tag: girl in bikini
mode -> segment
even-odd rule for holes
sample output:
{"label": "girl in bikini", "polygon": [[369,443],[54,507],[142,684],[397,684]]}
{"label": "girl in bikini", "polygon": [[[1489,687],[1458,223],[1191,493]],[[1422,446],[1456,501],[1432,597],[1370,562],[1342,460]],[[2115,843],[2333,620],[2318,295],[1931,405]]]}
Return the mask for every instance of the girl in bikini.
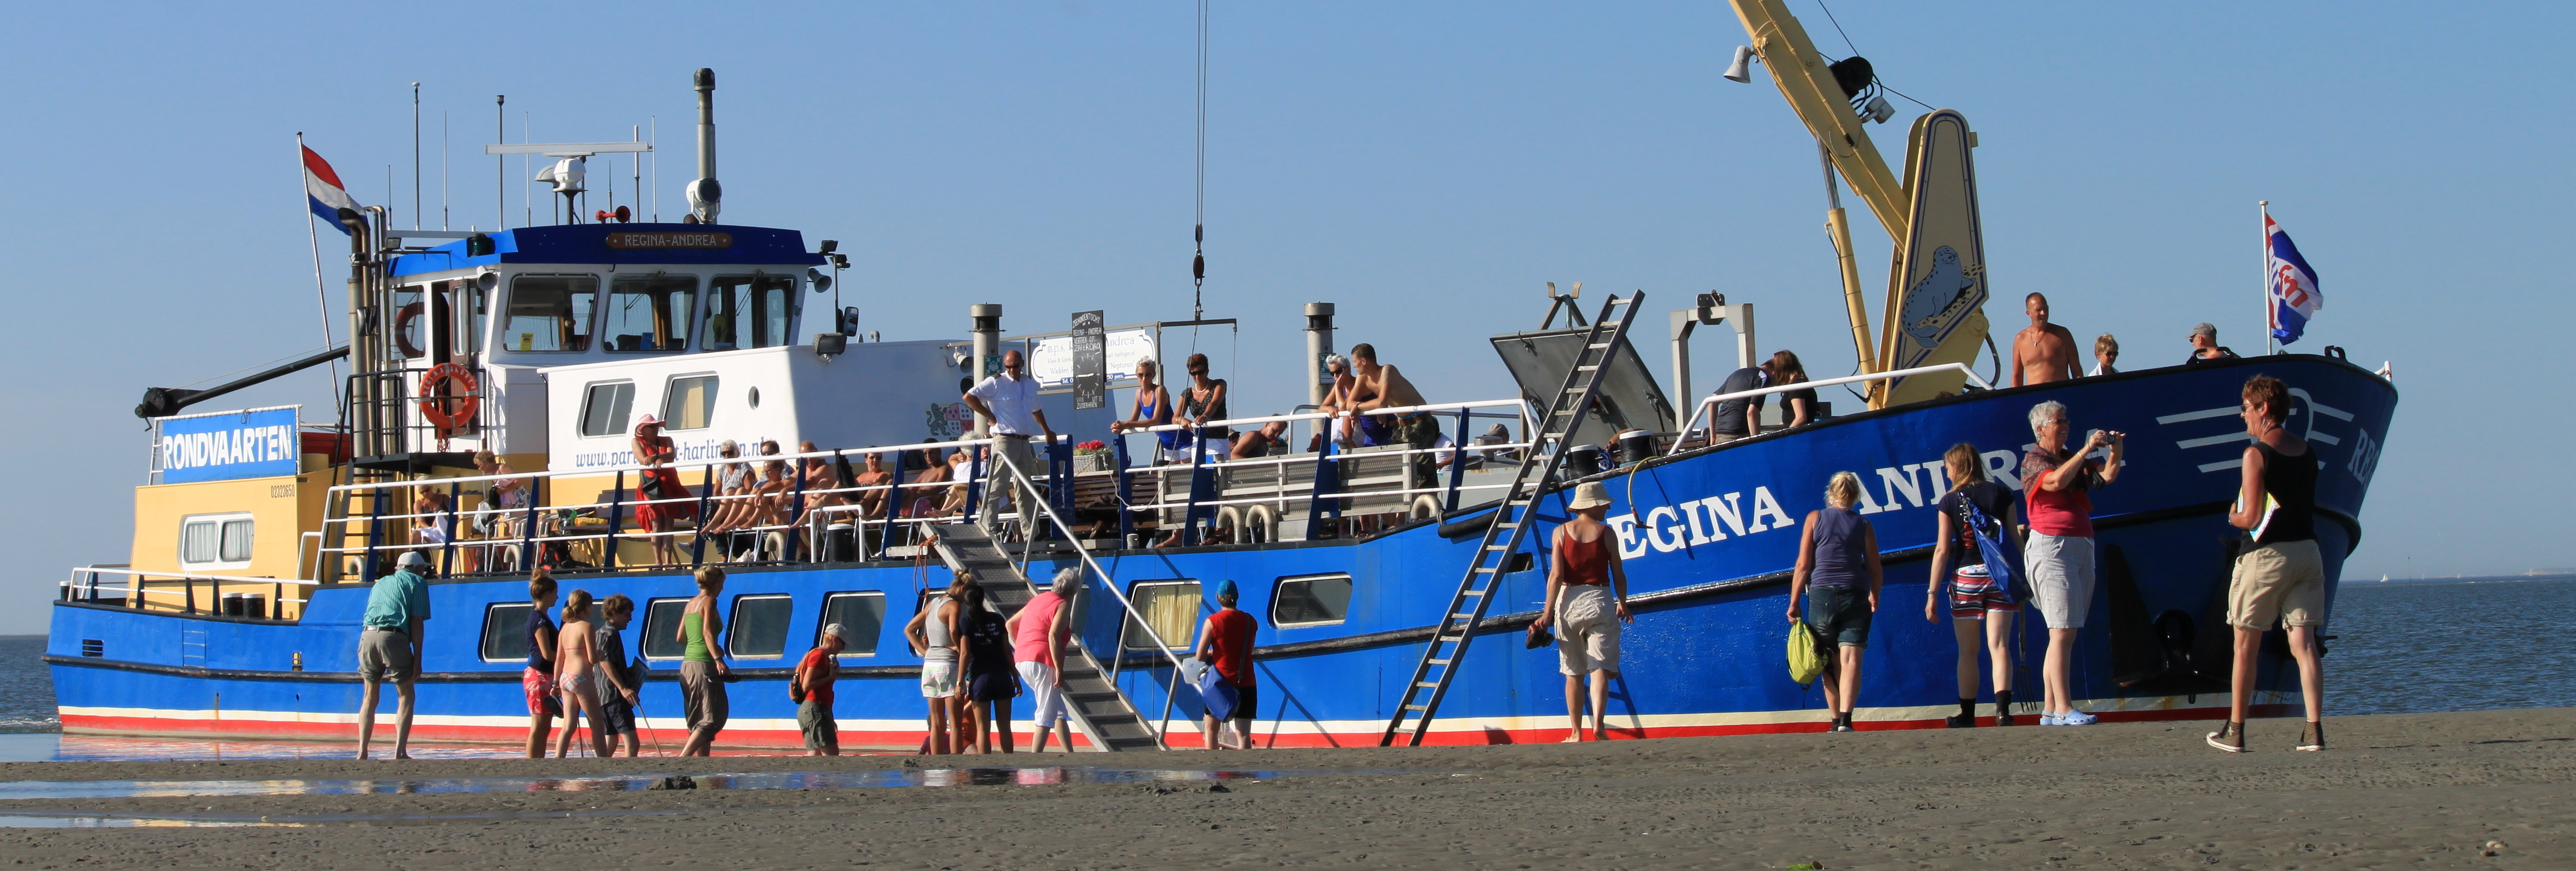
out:
{"label": "girl in bikini", "polygon": [[559,758],[569,758],[575,732],[576,716],[586,717],[590,727],[594,755],[603,758],[612,754],[608,733],[602,730],[601,703],[592,670],[598,659],[594,632],[592,596],[585,590],[576,589],[567,596],[564,607],[564,621],[556,636],[557,685],[563,701],[564,729],[559,739],[556,754]]}

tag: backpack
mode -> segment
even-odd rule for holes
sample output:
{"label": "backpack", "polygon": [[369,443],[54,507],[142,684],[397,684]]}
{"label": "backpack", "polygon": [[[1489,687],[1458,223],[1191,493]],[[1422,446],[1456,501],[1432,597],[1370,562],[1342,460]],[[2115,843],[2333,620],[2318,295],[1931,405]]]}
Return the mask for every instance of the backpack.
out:
{"label": "backpack", "polygon": [[1991,578],[2000,579],[1998,584],[2016,604],[2028,603],[2032,594],[2026,573],[2020,564],[2019,555],[2001,542],[2002,523],[1988,515],[1971,500],[1962,497],[1961,502],[1967,525],[1975,537],[1982,560]]}

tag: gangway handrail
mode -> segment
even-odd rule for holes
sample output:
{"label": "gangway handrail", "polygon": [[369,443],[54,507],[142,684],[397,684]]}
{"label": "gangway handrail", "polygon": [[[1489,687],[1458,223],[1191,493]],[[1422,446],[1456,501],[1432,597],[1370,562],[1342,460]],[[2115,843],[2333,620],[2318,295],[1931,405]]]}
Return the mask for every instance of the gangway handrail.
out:
{"label": "gangway handrail", "polygon": [[1697,429],[1702,418],[1718,403],[1731,400],[1812,388],[1890,379],[1957,370],[1982,389],[1993,390],[1992,385],[1974,372],[1967,364],[1956,362],[1937,365],[1768,386],[1745,391],[1712,395],[1704,398],[1697,405],[1692,416],[1678,431],[1679,435],[1667,456],[1681,452],[1689,434]]}

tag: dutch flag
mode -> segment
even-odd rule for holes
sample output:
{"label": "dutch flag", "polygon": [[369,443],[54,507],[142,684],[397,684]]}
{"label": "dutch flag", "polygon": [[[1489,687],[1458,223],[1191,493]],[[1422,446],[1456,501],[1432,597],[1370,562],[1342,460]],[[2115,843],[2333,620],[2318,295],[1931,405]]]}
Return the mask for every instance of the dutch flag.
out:
{"label": "dutch flag", "polygon": [[2322,307],[2322,298],[2314,273],[2285,232],[2266,214],[2265,223],[2269,249],[2267,289],[2271,315],[2270,334],[2283,345],[2298,341],[2307,323]]}
{"label": "dutch flag", "polygon": [[321,217],[326,224],[347,234],[350,230],[339,221],[338,211],[343,208],[363,212],[360,206],[346,191],[341,181],[328,163],[308,147],[299,146],[302,153],[305,185],[312,212]]}

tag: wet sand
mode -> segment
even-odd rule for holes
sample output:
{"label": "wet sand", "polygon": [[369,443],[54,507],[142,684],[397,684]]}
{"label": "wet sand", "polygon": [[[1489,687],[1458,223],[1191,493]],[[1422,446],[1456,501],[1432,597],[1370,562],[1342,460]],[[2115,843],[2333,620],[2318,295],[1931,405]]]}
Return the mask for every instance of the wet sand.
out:
{"label": "wet sand", "polygon": [[2205,747],[2203,722],[1672,739],[1601,744],[1010,757],[895,757],[383,762],[8,763],[0,780],[324,780],[921,769],[1052,762],[1110,768],[1276,770],[1297,776],[1210,781],[905,788],[403,794],[0,800],[0,815],[75,814],[323,824],[240,828],[0,829],[0,867],[18,868],[254,867],[388,869],[537,867],[882,868],[963,869],[1233,867],[1780,868],[1807,861],[1828,869],[1959,867],[1984,864],[2100,868],[2576,867],[2576,708],[2330,718],[2328,753],[2292,753],[2296,720],[2257,720],[2249,729],[2256,752],[2232,756]]}

